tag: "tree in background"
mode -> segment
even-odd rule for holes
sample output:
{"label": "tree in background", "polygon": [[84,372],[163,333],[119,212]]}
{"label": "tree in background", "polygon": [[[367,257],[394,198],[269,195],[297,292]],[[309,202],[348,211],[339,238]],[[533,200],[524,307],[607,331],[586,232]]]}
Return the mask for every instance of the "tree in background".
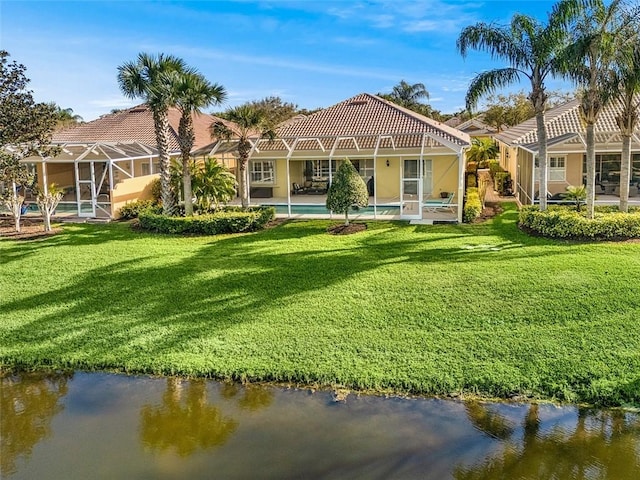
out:
{"label": "tree in background", "polygon": [[[628,212],[629,187],[631,176],[631,139],[638,124],[638,118],[640,114],[640,39],[636,36],[635,41],[626,45],[628,51],[620,50],[616,62],[616,67],[612,74],[611,80],[614,86],[613,91],[614,97],[620,102],[622,109],[620,115],[616,118],[622,137],[621,169],[620,178],[620,211]],[[632,36],[640,27],[636,24],[628,34]]]}
{"label": "tree in background", "polygon": [[63,197],[63,190],[52,183],[46,191],[45,190],[37,192],[37,199],[36,201],[39,209],[43,216],[44,222],[44,231],[51,231],[51,217]]}
{"label": "tree in background", "polygon": [[440,120],[441,116],[440,112],[436,111],[428,104],[422,102],[423,99],[429,100],[429,93],[423,83],[410,84],[402,79],[397,85],[395,85],[390,93],[379,93],[378,96],[417,113]]}
{"label": "tree in background", "polygon": [[228,140],[235,139],[238,143],[238,154],[239,176],[238,180],[243,208],[247,208],[249,204],[249,188],[247,174],[247,166],[249,157],[256,142],[263,138],[274,139],[276,134],[273,125],[263,112],[248,105],[243,105],[229,109],[225,114],[225,118],[236,125],[231,127],[220,121],[215,122],[209,127],[212,138],[216,140]]}
{"label": "tree in background", "polygon": [[33,187],[35,180],[33,173],[20,160],[32,155],[54,155],[59,151],[50,145],[51,135],[57,122],[56,111],[51,104],[35,103],[31,91],[27,90],[28,80],[25,75],[26,67],[13,61],[9,62],[9,52],[0,51],[0,182],[3,186],[0,196],[2,203],[9,208],[14,218],[16,231],[20,232],[20,218],[24,200],[24,189]]}
{"label": "tree in background", "polygon": [[173,101],[181,113],[178,132],[178,139],[181,152],[183,181],[183,196],[185,204],[185,216],[191,216],[193,212],[190,163],[191,157],[191,151],[195,142],[195,134],[193,124],[193,114],[200,114],[202,108],[212,105],[220,105],[226,98],[226,91],[222,85],[210,83],[205,77],[198,73],[192,72],[181,73],[175,72],[171,77]]}
{"label": "tree in background", "polygon": [[78,125],[84,123],[83,118],[79,115],[74,114],[72,108],[68,108],[64,109],[55,103],[50,104],[55,108],[57,119],[56,130],[61,130],[73,127]]}
{"label": "tree in background", "polygon": [[[481,22],[463,29],[457,41],[457,48],[464,58],[470,49],[486,51],[494,57],[506,61],[509,66],[480,73],[471,82],[466,97],[466,103],[469,110],[475,108],[480,98],[498,89],[519,82],[523,76],[530,81],[531,91],[528,96],[535,113],[539,148],[540,177],[539,182],[541,192],[546,192],[548,180],[547,157],[547,134],[545,122],[545,113],[548,97],[545,84],[546,79],[560,72],[559,53],[568,43],[563,21],[571,14],[571,10],[560,4],[555,6],[545,25],[528,15],[517,14],[513,16],[509,26],[500,26]],[[546,210],[546,194],[540,194],[540,210]]]}
{"label": "tree in background", "polygon": [[155,56],[144,53],[140,53],[135,61],[124,63],[118,67],[118,81],[120,88],[124,95],[130,98],[142,98],[152,111],[160,166],[160,174],[162,190],[162,202],[163,214],[171,216],[174,212],[176,203],[170,182],[169,132],[168,110],[174,99],[172,89],[172,75],[196,72],[188,68],[183,60],[174,56],[162,54]]}
{"label": "tree in background", "polygon": [[328,190],[326,204],[327,209],[337,213],[344,213],[345,217],[345,226],[349,226],[349,219],[348,215],[349,211],[352,207],[364,207],[368,206],[369,197],[367,188],[365,183],[349,159],[345,159],[339,167],[333,177],[333,181]]}
{"label": "tree in background", "polygon": [[604,0],[561,0],[560,4],[565,8],[573,10],[573,16],[565,23],[571,29],[572,41],[563,53],[563,69],[566,76],[574,81],[582,88],[580,110],[581,116],[586,126],[586,205],[588,218],[594,218],[595,196],[595,175],[596,163],[595,140],[595,125],[603,109],[610,101],[618,87],[611,84],[610,77],[616,63],[620,58],[620,53],[632,51],[626,46],[637,38],[637,30],[629,36],[623,34],[637,19],[640,12],[640,6],[627,11],[624,0],[614,0],[607,5]]}

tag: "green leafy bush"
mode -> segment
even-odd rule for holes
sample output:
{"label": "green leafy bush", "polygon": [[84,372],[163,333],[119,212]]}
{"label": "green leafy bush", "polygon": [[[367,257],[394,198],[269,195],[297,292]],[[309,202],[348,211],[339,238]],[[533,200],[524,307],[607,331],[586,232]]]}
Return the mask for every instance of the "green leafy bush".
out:
{"label": "green leafy bush", "polygon": [[161,203],[161,197],[162,189],[161,182],[160,178],[156,178],[152,181],[151,186],[151,193],[153,200],[157,203]]}
{"label": "green leafy bush", "polygon": [[275,209],[271,207],[258,207],[245,210],[230,208],[226,208],[215,213],[188,217],[171,217],[147,211],[142,212],[139,216],[140,228],[160,233],[183,234],[199,234],[212,235],[226,233],[236,233],[254,231],[261,229],[275,217]]}
{"label": "green leafy bush", "polygon": [[505,195],[505,184],[510,180],[511,176],[509,172],[501,171],[496,171],[494,175],[494,185],[497,192],[501,195]]}
{"label": "green leafy bush", "polygon": [[590,240],[614,240],[633,238],[640,238],[640,212],[624,213],[617,211],[596,211],[594,218],[589,219],[583,214],[572,208],[557,206],[550,206],[546,211],[541,212],[538,206],[526,206],[521,209],[519,216],[519,226],[543,236],[552,238]]}
{"label": "green leafy bush", "polygon": [[481,214],[482,210],[482,206],[478,190],[478,188],[472,187],[467,188],[465,202],[463,212],[463,222],[469,223],[476,219]]}
{"label": "green leafy bush", "polygon": [[502,172],[506,171],[500,166],[499,161],[495,160],[490,160],[488,163],[488,167],[490,171],[492,178],[495,178],[496,173]]}
{"label": "green leafy bush", "polygon": [[131,202],[127,202],[124,206],[120,208],[119,212],[120,218],[125,220],[129,219],[138,218],[139,214],[144,211],[149,210],[152,212],[159,213],[161,210],[157,203],[151,200],[138,200]]}

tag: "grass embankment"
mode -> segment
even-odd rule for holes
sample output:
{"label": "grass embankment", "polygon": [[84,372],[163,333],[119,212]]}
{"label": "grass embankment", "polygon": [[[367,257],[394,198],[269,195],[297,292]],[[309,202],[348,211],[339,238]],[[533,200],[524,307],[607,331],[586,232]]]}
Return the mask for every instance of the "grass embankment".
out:
{"label": "grass embankment", "polygon": [[640,403],[640,243],[577,244],[528,237],[515,227],[517,212],[512,208],[491,222],[482,225],[418,226],[389,222],[370,222],[367,232],[342,237],[327,235],[325,221],[292,222],[260,233],[235,236],[181,238],[131,232],[127,224],[67,226],[61,235],[33,242],[0,241],[0,363],[6,367],[43,368],[113,369],[134,372],[197,375],[240,379],[306,382],[354,388],[430,394],[461,392],[500,397],[516,394],[601,404]]}

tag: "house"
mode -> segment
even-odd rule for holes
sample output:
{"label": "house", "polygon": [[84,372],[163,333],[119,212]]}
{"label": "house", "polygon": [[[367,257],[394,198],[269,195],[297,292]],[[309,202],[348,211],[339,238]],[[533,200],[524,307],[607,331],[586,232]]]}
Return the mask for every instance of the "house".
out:
{"label": "house", "polygon": [[[54,157],[30,157],[22,160],[36,171],[39,184],[43,186],[53,183],[64,190],[64,196],[57,209],[57,213],[85,217],[116,218],[120,207],[127,202],[150,197],[151,182],[158,176],[159,164],[152,111],[144,104],[104,116],[97,119],[54,134],[51,143],[60,147],[60,153]],[[193,119],[195,135],[195,149],[211,142],[209,127],[212,122],[220,119],[207,114],[194,114]],[[168,112],[169,126],[169,152],[172,157],[179,156],[178,131],[180,112],[172,107]],[[230,155],[224,159],[233,168],[235,160]]]}
{"label": "house", "polygon": [[468,134],[472,139],[477,138],[493,138],[491,137],[499,131],[496,128],[484,122],[481,117],[475,117],[463,122],[457,117],[453,117],[444,123]]}
{"label": "house", "polygon": [[[460,222],[462,218],[465,150],[471,145],[469,135],[371,94],[362,93],[311,115],[297,117],[281,125],[274,140],[251,138],[252,148],[247,170],[251,204],[273,205],[279,215],[291,217],[314,217],[327,218],[333,216],[325,207],[327,190],[340,162],[348,157],[369,187],[370,206],[353,213],[362,218],[409,219],[424,220],[443,219]],[[217,156],[217,152],[233,150],[232,141],[213,144],[193,153]],[[449,204],[442,208],[441,193]]]}
{"label": "house", "polygon": [[[576,99],[549,110],[545,116],[548,139],[548,191],[551,195],[565,192],[567,186],[586,184],[586,133],[580,114],[580,101]],[[512,175],[516,198],[522,204],[531,204],[535,202],[539,193],[538,154],[539,150],[535,117],[495,135],[500,147],[500,164]],[[621,104],[613,102],[606,106],[601,113],[595,126],[596,148],[596,201],[614,203],[619,200],[614,196],[619,193],[621,161],[622,139],[616,119],[621,114]],[[640,181],[640,123],[631,139],[632,159],[632,172],[630,184],[630,196],[637,195]]]}

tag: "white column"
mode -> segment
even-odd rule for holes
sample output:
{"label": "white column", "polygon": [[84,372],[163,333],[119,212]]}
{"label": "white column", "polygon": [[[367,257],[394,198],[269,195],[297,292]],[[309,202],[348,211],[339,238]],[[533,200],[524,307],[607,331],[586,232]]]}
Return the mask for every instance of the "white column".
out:
{"label": "white column", "polygon": [[459,171],[458,194],[458,198],[457,219],[458,223],[462,223],[463,215],[463,207],[465,191],[464,189],[465,183],[465,149],[463,149],[457,154]]}

